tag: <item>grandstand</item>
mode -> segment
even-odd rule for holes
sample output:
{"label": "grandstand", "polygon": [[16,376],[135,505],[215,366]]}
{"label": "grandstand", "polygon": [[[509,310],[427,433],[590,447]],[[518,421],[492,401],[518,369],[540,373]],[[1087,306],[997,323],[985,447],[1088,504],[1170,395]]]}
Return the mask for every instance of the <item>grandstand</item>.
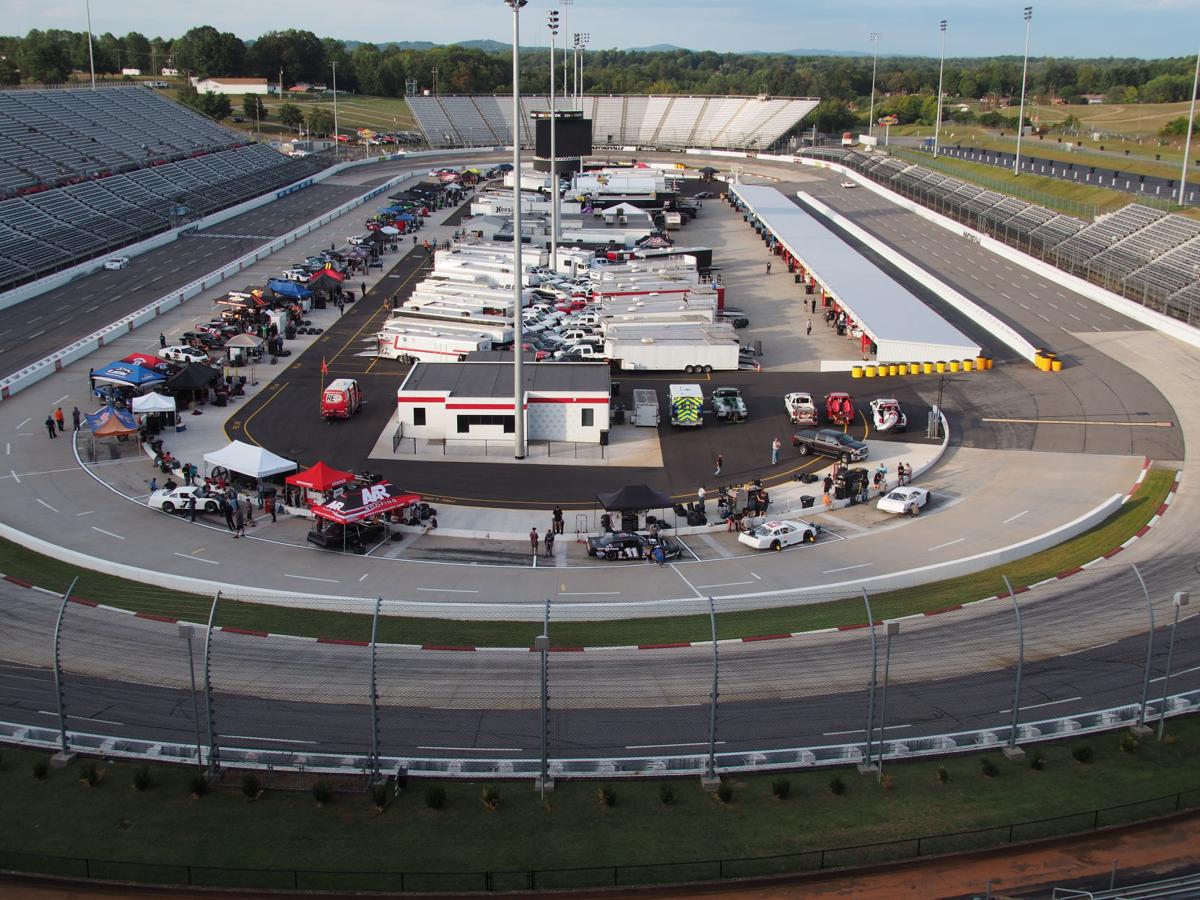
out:
{"label": "grandstand", "polygon": [[[586,96],[582,102],[584,116],[593,120],[593,144],[603,147],[658,147],[672,149],[691,147],[767,150],[804,119],[819,102],[811,98],[630,96]],[[512,143],[512,96],[480,96],[424,96],[408,98],[409,107],[431,147],[482,146]],[[541,96],[521,97],[522,111],[520,133],[522,145],[533,145],[532,112],[548,110],[548,98]]]}
{"label": "grandstand", "polygon": [[264,145],[247,143],[244,135],[227,129],[141,86],[86,90],[37,90],[0,92],[0,254],[0,291],[86,260],[180,224],[304,178],[325,166],[314,158],[291,160]]}
{"label": "grandstand", "polygon": [[1038,255],[1057,266],[1183,321],[1200,325],[1200,221],[1133,203],[1088,223],[891,156],[854,151],[822,150],[819,155],[833,157],[875,180],[952,217]]}

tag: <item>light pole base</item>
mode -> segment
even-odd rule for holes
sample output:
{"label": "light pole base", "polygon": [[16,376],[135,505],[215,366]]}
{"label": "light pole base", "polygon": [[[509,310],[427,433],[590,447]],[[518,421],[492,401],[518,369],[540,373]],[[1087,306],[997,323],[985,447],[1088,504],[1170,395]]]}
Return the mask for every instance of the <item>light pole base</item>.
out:
{"label": "light pole base", "polygon": [[63,751],[59,751],[50,758],[50,767],[57,769],[65,768],[70,765],[75,761],[77,754],[71,751]]}
{"label": "light pole base", "polygon": [[859,774],[864,775],[870,775],[878,773],[879,769],[875,763],[859,763],[856,767]]}
{"label": "light pole base", "polygon": [[1140,738],[1149,737],[1154,733],[1154,729],[1144,724],[1136,724],[1130,727],[1130,731],[1136,736]]}
{"label": "light pole base", "polygon": [[555,786],[555,782],[554,778],[548,776],[543,779],[540,775],[533,780],[533,784],[535,792],[544,793],[550,793],[554,791]]}
{"label": "light pole base", "polygon": [[1006,746],[1002,749],[1002,753],[1007,760],[1018,761],[1024,759],[1026,755],[1024,750],[1018,746]]}
{"label": "light pole base", "polygon": [[703,790],[712,793],[716,792],[721,785],[722,781],[718,775],[701,775],[701,785]]}

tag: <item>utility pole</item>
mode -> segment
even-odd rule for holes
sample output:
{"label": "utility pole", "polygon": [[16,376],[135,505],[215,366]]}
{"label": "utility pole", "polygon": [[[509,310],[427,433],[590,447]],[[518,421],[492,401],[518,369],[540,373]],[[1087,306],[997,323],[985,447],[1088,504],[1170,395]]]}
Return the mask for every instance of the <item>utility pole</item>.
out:
{"label": "utility pole", "polygon": [[872,135],[875,123],[874,110],[878,52],[878,44],[881,33],[875,32],[871,32],[869,38],[874,46],[874,57],[872,75],[870,105],[868,128],[868,135]]}
{"label": "utility pole", "polygon": [[566,36],[571,34],[569,27],[569,13],[571,8],[574,4],[574,0],[559,0],[560,4],[564,7],[564,23],[563,27],[564,37],[563,78],[563,82],[561,95],[565,100],[568,94],[568,58],[569,54],[566,51]]}
{"label": "utility pole", "polygon": [[550,33],[550,64],[549,95],[550,131],[550,172],[551,202],[552,206],[550,267],[552,272],[557,272],[557,265],[559,230],[559,181],[556,150],[555,67],[555,38],[558,32],[559,15],[557,10],[551,10],[548,14],[547,22]]}
{"label": "utility pole", "polygon": [[512,49],[513,109],[513,166],[514,188],[513,221],[514,264],[513,269],[514,291],[514,312],[513,316],[514,350],[513,370],[514,382],[514,458],[525,459],[524,388],[522,362],[523,287],[521,181],[521,136],[519,17],[520,10],[528,0],[503,0],[513,11],[513,45]]}
{"label": "utility pole", "polygon": [[1024,11],[1024,18],[1026,25],[1026,31],[1020,106],[1019,113],[1016,152],[1014,160],[1014,174],[1019,176],[1020,172],[1019,166],[1021,146],[1024,126],[1024,110],[1026,90],[1028,59],[1032,12],[1033,6],[1025,6]]}
{"label": "utility pole", "polygon": [[96,84],[93,45],[92,30],[92,25],[90,15],[90,0],[85,0],[87,21],[88,41],[89,63],[91,86],[92,91],[96,89]]}
{"label": "utility pole", "polygon": [[940,129],[942,118],[943,90],[944,59],[945,55],[945,38],[947,26],[947,20],[941,19],[939,25],[941,37],[940,42],[940,53],[939,74],[933,154],[934,159],[938,156]]}
{"label": "utility pole", "polygon": [[1185,141],[1179,193],[1179,205],[1185,205],[1185,189],[1189,159],[1189,153],[1193,134],[1196,106],[1196,99],[1197,91],[1200,86],[1200,52],[1198,52],[1189,112],[1187,135]]}

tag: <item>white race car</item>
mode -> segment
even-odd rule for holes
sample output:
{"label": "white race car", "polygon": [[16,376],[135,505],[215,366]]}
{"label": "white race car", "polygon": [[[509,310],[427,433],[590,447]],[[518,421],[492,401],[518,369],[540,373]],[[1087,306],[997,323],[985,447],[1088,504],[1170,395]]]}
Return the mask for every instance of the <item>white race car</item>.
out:
{"label": "white race car", "polygon": [[165,360],[182,363],[206,363],[210,360],[208,354],[201,350],[187,345],[167,346],[158,352],[158,356]]}
{"label": "white race car", "polygon": [[930,492],[926,489],[909,485],[904,485],[896,488],[878,501],[877,508],[883,512],[916,516],[920,514],[921,509],[927,505],[930,499]]}
{"label": "white race car", "polygon": [[219,510],[218,498],[197,493],[203,489],[196,486],[179,486],[170,490],[164,489],[158,489],[151,494],[148,500],[148,507],[160,509],[168,513],[179,511],[186,512],[188,508],[188,501],[191,496],[196,495],[196,511],[213,513]]}
{"label": "white race car", "polygon": [[873,423],[875,429],[882,432],[893,431],[898,432],[905,431],[907,426],[907,418],[898,401],[893,398],[881,398],[870,401]]}
{"label": "white race car", "polygon": [[739,534],[738,541],[757,549],[769,549],[779,551],[785,547],[803,542],[811,543],[815,541],[821,530],[820,525],[803,520],[786,520],[782,521],[770,521],[759,525],[746,532]]}
{"label": "white race car", "polygon": [[857,186],[855,182],[849,180],[841,182],[841,187],[845,189],[855,188]]}
{"label": "white race car", "polygon": [[109,270],[122,270],[126,268],[130,261],[128,257],[122,257],[109,258],[104,264],[104,269]]}
{"label": "white race car", "polygon": [[790,421],[794,424],[808,424],[813,425],[817,424],[817,411],[811,395],[806,392],[794,392],[785,395],[784,400],[785,409],[788,414]]}

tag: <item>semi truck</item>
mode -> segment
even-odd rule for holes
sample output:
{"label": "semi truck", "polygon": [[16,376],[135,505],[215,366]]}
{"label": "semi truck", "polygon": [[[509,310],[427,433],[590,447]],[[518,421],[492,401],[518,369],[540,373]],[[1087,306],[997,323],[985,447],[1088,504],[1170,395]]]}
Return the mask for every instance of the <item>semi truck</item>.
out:
{"label": "semi truck", "polygon": [[681,427],[697,427],[703,425],[703,393],[701,387],[696,384],[671,384],[669,388],[670,412],[672,426]]}

